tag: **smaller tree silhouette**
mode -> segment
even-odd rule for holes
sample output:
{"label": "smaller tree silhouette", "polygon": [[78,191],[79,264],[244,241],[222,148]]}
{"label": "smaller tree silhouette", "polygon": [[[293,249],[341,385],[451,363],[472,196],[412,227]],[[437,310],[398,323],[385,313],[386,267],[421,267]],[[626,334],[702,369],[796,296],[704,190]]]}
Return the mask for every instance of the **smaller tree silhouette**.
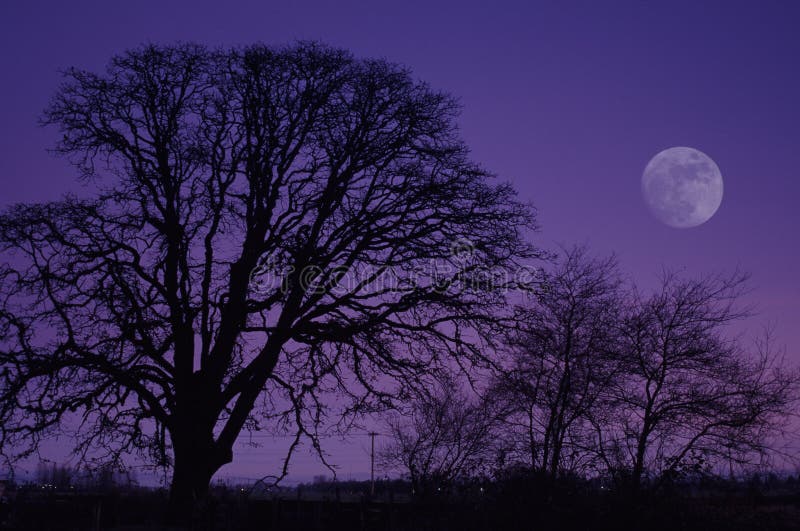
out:
{"label": "smaller tree silhouette", "polygon": [[385,469],[403,469],[408,475],[415,497],[424,501],[442,492],[447,492],[458,482],[487,474],[495,456],[498,416],[491,403],[480,397],[471,397],[451,382],[436,389],[430,394],[419,396],[412,404],[408,414],[397,414],[386,423],[393,441],[380,451],[380,462]]}
{"label": "smaller tree silhouette", "polygon": [[797,400],[798,371],[788,369],[767,342],[757,344],[755,350],[745,349],[739,341],[726,333],[725,326],[749,315],[738,303],[746,288],[747,275],[741,274],[687,279],[667,272],[662,279],[660,289],[650,296],[635,295],[630,312],[621,324],[619,352],[625,371],[623,384],[608,388],[604,394],[606,400],[605,417],[594,419],[600,453],[611,471],[626,471],[620,476],[637,493],[647,477],[655,488],[684,470],[695,470],[732,460],[743,463],[766,456],[772,449],[773,436],[780,433]]}
{"label": "smaller tree silhouette", "polygon": [[517,329],[509,336],[508,345],[512,360],[511,369],[497,379],[493,388],[493,397],[504,404],[507,441],[510,447],[510,456],[555,479],[560,473],[584,466],[591,455],[586,449],[591,434],[587,420],[598,403],[600,395],[612,385],[618,372],[618,364],[612,354],[616,338],[614,330],[621,310],[621,282],[615,257],[593,258],[584,247],[575,247],[564,251],[550,271],[543,272],[542,286],[529,303],[519,308]]}

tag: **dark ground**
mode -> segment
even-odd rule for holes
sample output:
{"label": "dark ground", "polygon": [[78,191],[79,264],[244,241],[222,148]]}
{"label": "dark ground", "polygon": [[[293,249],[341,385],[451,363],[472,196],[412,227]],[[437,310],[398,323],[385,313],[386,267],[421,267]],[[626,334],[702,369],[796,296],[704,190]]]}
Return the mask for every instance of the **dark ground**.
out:
{"label": "dark ground", "polygon": [[[381,492],[373,499],[350,490],[336,493],[322,489],[299,490],[245,495],[238,489],[216,490],[195,526],[199,530],[326,530],[370,531],[528,530],[688,530],[719,531],[800,529],[800,495],[793,493],[764,494],[758,491],[718,492],[687,495],[659,494],[632,502],[630,497],[611,492],[566,488],[543,492],[534,485],[516,484],[494,492],[473,492],[425,502],[411,500],[406,496]],[[0,529],[56,531],[75,530],[151,530],[164,529],[159,523],[165,507],[166,497],[163,491],[140,489],[134,491],[103,493],[42,491],[24,487],[18,490],[10,504],[4,505],[4,521]]]}

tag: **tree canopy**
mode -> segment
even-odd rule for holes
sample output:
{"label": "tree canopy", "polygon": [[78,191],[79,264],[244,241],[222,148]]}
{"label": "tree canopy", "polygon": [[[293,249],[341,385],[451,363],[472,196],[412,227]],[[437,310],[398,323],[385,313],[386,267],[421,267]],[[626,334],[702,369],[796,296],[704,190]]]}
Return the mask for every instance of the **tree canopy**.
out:
{"label": "tree canopy", "polygon": [[450,96],[414,79],[407,69],[382,60],[359,59],[344,51],[309,42],[278,48],[263,46],[216,50],[193,44],[141,47],[114,57],[103,74],[70,68],[42,120],[62,133],[56,149],[95,184],[85,196],[8,208],[0,215],[0,440],[5,451],[25,455],[73,413],[79,417],[78,449],[104,448],[114,456],[134,450],[175,466],[172,490],[199,496],[216,470],[232,459],[233,443],[242,430],[284,426],[313,439],[327,412],[319,393],[332,392],[347,398],[342,413],[355,413],[387,404],[424,382],[424,376],[455,360],[462,365],[486,361],[476,337],[488,338],[506,313],[505,294],[520,264],[538,253],[523,237],[534,222],[531,207],[517,201],[510,185],[493,182],[491,173],[472,161],[455,125],[459,107]]}

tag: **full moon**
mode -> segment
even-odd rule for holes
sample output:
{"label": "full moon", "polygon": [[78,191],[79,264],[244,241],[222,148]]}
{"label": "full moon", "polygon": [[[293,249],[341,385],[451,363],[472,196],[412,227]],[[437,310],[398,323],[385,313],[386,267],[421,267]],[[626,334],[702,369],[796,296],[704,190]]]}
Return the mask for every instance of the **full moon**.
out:
{"label": "full moon", "polygon": [[646,166],[641,181],[642,192],[646,203],[656,218],[667,225],[676,228],[689,228],[698,226],[709,220],[715,213],[721,204],[723,193],[723,180],[719,168],[713,160],[701,151],[688,147],[673,147],[656,154]]}

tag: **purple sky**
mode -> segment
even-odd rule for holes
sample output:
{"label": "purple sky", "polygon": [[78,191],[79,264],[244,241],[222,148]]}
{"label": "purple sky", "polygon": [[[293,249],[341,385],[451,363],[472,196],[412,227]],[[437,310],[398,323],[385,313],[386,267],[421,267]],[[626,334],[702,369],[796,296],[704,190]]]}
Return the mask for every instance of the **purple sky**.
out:
{"label": "purple sky", "polygon": [[[410,66],[418,77],[458,96],[465,107],[460,124],[477,161],[515,183],[522,197],[537,205],[542,231],[535,238],[542,245],[586,243],[597,253],[617,252],[623,267],[646,285],[662,267],[685,267],[690,274],[740,268],[753,272],[753,296],[761,314],[750,325],[775,322],[778,336],[794,360],[800,360],[800,293],[797,201],[800,191],[796,168],[800,162],[800,36],[800,2],[535,2],[471,5],[466,2],[311,2],[31,1],[11,0],[0,3],[0,146],[0,204],[54,199],[76,186],[72,167],[44,152],[53,144],[54,132],[38,128],[35,120],[59,82],[58,70],[69,65],[101,70],[111,55],[144,42],[196,41],[209,44],[285,43],[295,39],[316,39],[353,50],[358,55],[384,57]],[[650,157],[670,146],[693,146],[714,159],[722,171],[726,190],[720,209],[708,223],[688,231],[667,228],[650,215],[641,197],[639,179]],[[345,474],[363,475],[368,469],[367,441],[356,438],[352,449],[336,448]],[[269,461],[263,452],[249,451],[227,473],[251,477]],[[311,464],[298,467],[310,474]]]}

